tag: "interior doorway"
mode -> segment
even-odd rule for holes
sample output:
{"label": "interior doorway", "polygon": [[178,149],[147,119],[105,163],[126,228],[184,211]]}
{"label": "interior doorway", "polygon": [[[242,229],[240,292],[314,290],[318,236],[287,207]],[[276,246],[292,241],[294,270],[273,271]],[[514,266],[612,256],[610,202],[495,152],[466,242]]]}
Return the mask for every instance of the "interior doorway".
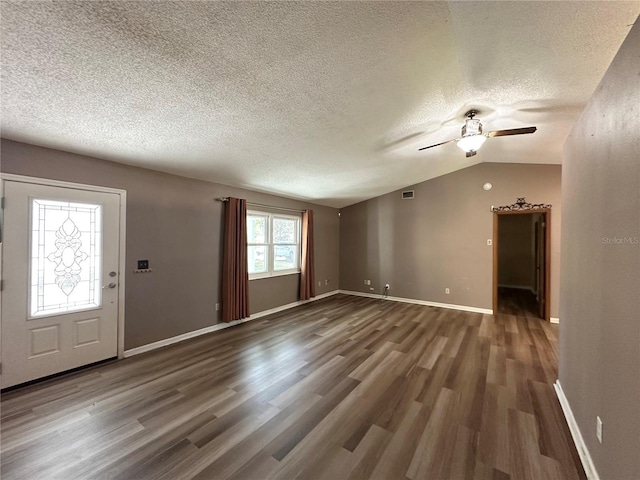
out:
{"label": "interior doorway", "polygon": [[494,262],[493,285],[493,311],[499,313],[535,317],[550,321],[550,209],[542,208],[541,209],[494,211]]}

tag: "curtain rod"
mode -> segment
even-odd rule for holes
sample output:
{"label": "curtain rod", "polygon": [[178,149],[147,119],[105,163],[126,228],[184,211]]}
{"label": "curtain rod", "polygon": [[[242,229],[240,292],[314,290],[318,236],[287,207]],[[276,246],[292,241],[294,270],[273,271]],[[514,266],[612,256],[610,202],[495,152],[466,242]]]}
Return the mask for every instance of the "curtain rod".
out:
{"label": "curtain rod", "polygon": [[[272,209],[286,211],[301,213],[305,212],[305,210],[295,209],[290,208],[273,206],[269,205],[251,202],[247,201],[247,206],[267,208]],[[228,201],[228,197],[222,197],[217,199],[217,200],[222,202],[226,202]]]}

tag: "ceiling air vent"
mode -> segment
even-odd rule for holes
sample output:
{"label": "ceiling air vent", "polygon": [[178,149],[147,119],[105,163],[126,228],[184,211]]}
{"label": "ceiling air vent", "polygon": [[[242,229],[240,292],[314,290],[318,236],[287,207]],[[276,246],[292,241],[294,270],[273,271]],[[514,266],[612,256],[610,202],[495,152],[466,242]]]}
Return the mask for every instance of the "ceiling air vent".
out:
{"label": "ceiling air vent", "polygon": [[402,198],[403,200],[408,199],[413,199],[414,197],[414,191],[412,190],[408,190],[410,191],[403,191],[402,194]]}

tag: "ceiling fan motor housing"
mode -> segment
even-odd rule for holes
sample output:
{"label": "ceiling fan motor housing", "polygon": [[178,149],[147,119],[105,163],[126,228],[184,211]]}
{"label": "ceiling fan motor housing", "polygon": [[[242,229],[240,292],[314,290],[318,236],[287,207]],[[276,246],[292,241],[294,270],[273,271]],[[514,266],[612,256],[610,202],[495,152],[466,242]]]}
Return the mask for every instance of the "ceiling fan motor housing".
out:
{"label": "ceiling fan motor housing", "polygon": [[465,120],[465,124],[462,128],[462,137],[477,135],[482,135],[482,125],[479,119],[469,118]]}

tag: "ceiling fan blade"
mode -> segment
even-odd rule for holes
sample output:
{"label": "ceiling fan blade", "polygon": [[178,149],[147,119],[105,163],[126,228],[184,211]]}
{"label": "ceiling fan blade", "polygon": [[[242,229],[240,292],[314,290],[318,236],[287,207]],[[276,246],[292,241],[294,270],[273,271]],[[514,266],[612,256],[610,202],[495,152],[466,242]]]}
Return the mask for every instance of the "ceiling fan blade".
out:
{"label": "ceiling fan blade", "polygon": [[495,137],[512,135],[529,134],[534,133],[537,129],[537,127],[528,127],[512,129],[492,131],[487,134],[488,137]]}
{"label": "ceiling fan blade", "polygon": [[473,150],[466,152],[466,156],[467,158],[473,156],[477,154],[478,153],[474,150]]}
{"label": "ceiling fan blade", "polygon": [[418,149],[419,151],[435,147],[449,143],[456,141],[456,139],[452,139],[450,140],[436,144],[424,147]]}
{"label": "ceiling fan blade", "polygon": [[416,132],[398,139],[394,140],[382,145],[375,150],[380,151],[385,151],[394,149],[395,147],[402,146],[406,142],[416,137],[423,135],[426,132]]}

